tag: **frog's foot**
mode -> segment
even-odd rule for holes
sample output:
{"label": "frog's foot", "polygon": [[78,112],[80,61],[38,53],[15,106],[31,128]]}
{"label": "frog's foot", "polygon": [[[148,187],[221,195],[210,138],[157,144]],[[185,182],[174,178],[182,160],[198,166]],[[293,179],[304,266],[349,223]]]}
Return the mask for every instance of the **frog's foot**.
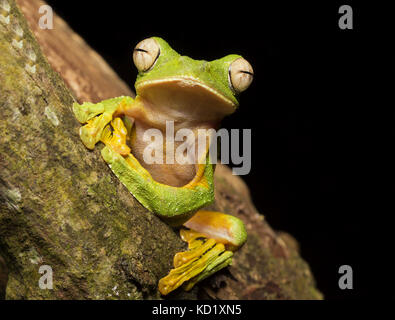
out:
{"label": "frog's foot", "polygon": [[231,251],[227,251],[222,243],[217,243],[215,239],[210,239],[201,234],[191,230],[182,229],[180,233],[183,239],[188,241],[188,251],[177,253],[174,258],[174,267],[166,277],[159,280],[159,290],[162,295],[166,295],[183,284],[186,291],[190,290],[196,283],[206,278],[212,274],[230,264],[232,260],[233,252]]}
{"label": "frog's foot", "polygon": [[111,121],[111,124],[107,125],[104,129],[101,136],[101,141],[116,152],[126,157],[131,151],[130,147],[126,143],[126,139],[128,135],[128,132],[121,118],[118,117]]}
{"label": "frog's foot", "polygon": [[96,104],[88,102],[81,104],[73,103],[73,112],[80,123],[87,123],[80,130],[80,137],[86,147],[90,149],[93,149],[96,143],[100,141],[105,127],[113,118],[114,113],[121,115],[123,110],[130,106],[133,101],[132,97],[116,97],[118,98],[109,99],[102,101]]}
{"label": "frog's foot", "polygon": [[180,234],[183,240],[188,242],[188,251],[177,253],[174,258],[174,267],[166,277],[162,278],[159,282],[159,289],[162,294],[166,295],[177,288],[182,285],[186,291],[192,289],[194,285],[232,263],[233,251],[237,250],[246,240],[246,233],[243,222],[238,218],[218,212],[206,211],[200,211],[183,225],[194,229],[181,229]]}

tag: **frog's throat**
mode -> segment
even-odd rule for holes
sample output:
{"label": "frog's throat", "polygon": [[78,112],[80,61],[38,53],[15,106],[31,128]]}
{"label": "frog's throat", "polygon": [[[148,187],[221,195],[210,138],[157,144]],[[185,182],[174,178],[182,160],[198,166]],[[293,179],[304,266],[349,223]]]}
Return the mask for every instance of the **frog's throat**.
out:
{"label": "frog's throat", "polygon": [[193,86],[198,86],[204,89],[209,93],[216,97],[230,107],[234,111],[238,105],[233,101],[222,94],[218,91],[209,86],[200,80],[192,76],[175,76],[169,77],[159,79],[155,79],[151,80],[149,79],[136,82],[135,86],[137,95],[140,95],[140,91],[146,87],[154,85],[164,84],[169,83],[180,82],[186,86],[192,85]]}
{"label": "frog's throat", "polygon": [[214,166],[210,162],[208,151],[205,164],[200,164],[193,180],[183,187],[175,187],[162,184],[154,180],[150,174],[138,161],[131,153],[125,158],[107,146],[102,149],[102,155],[104,159],[109,165],[111,169],[119,179],[133,195],[145,208],[161,217],[169,224],[173,226],[181,225],[186,221],[199,209],[210,204],[214,201],[214,186],[213,182],[214,170]]}

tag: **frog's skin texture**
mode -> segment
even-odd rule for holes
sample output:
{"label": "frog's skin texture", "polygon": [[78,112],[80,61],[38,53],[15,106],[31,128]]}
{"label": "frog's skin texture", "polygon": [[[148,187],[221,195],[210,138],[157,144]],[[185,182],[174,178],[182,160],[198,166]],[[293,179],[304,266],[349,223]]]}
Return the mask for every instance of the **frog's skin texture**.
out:
{"label": "frog's skin texture", "polygon": [[[147,142],[142,138],[145,131],[152,128],[160,130],[166,138],[166,121],[174,121],[176,131],[188,127],[194,134],[200,129],[218,128],[223,117],[234,112],[239,104],[237,97],[238,93],[245,90],[253,79],[252,68],[241,56],[232,54],[213,61],[196,60],[180,55],[161,38],[153,37],[142,41],[135,48],[133,58],[139,72],[135,85],[137,98],[119,97],[105,100],[95,104],[88,102],[73,105],[73,111],[79,122],[85,124],[80,130],[80,137],[87,148],[93,149],[100,140],[105,146],[100,153],[114,173],[142,205],[159,216],[172,226],[185,226],[181,230],[181,238],[188,243],[188,251],[178,253],[174,259],[174,269],[165,277],[159,281],[159,291],[165,295],[182,285],[185,290],[190,290],[195,284],[231,263],[233,254],[246,240],[247,235],[242,221],[235,217],[217,212],[198,210],[214,202],[214,165],[210,163],[209,152],[197,164],[166,164],[167,155],[164,150],[164,164],[146,163],[143,156],[144,149],[153,142]],[[199,157],[195,151],[195,161]]]}

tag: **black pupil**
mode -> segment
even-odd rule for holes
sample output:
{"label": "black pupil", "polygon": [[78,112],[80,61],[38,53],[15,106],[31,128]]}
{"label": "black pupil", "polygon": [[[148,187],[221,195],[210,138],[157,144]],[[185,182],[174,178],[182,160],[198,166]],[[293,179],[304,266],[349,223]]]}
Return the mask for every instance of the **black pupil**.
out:
{"label": "black pupil", "polygon": [[253,73],[248,71],[242,70],[240,72],[245,74],[249,74],[249,75],[253,76]]}

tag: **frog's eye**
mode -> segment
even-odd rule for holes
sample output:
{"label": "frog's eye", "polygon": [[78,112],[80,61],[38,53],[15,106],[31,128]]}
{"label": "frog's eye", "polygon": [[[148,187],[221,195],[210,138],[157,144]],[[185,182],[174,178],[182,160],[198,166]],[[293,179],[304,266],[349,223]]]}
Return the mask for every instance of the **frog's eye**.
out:
{"label": "frog's eye", "polygon": [[242,58],[238,58],[230,64],[229,69],[229,80],[231,86],[235,92],[239,93],[247,89],[251,83],[253,79],[253,69],[249,62]]}
{"label": "frog's eye", "polygon": [[160,48],[157,42],[151,38],[143,40],[137,44],[134,50],[133,55],[133,60],[136,67],[139,71],[147,71],[152,68],[160,54]]}

